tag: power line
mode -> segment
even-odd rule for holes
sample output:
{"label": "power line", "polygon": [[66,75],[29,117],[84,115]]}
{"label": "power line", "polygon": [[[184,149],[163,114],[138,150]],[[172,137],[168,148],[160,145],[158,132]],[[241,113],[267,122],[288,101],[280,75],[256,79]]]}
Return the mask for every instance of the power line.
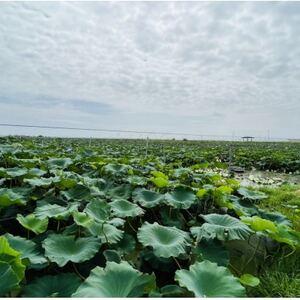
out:
{"label": "power line", "polygon": [[[111,132],[126,133],[146,134],[153,135],[159,135],[157,134],[166,135],[173,135],[197,137],[204,138],[202,137],[228,138],[232,138],[232,135],[219,135],[197,134],[186,133],[170,132],[148,131],[126,130],[115,129],[93,128],[75,127],[59,126],[39,125],[17,124],[4,123],[0,123],[0,127],[13,127],[28,128],[49,129],[68,130],[89,131],[102,132],[106,132],[113,133]],[[273,137],[270,139],[275,140],[286,140],[289,138],[277,138]],[[259,139],[264,139],[264,137],[257,136],[253,137]]]}
{"label": "power line", "polygon": [[230,137],[230,135],[212,135],[196,134],[184,133],[168,132],[148,131],[125,130],[115,129],[107,129],[93,128],[73,127],[58,126],[38,125],[14,124],[2,123],[0,123],[0,124],[1,127],[17,127],[32,128],[53,129],[60,129],[73,130],[88,131],[109,132],[130,133],[151,134],[155,134],[174,135],[195,136],[199,136],[199,137],[203,136],[212,137]]}

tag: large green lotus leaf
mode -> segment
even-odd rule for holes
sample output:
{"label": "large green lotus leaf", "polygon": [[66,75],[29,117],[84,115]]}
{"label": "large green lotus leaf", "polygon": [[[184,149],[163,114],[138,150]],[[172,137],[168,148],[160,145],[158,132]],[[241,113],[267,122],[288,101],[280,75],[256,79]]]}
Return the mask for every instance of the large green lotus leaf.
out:
{"label": "large green lotus leaf", "polygon": [[204,238],[208,239],[212,239],[216,238],[223,241],[230,240],[248,239],[249,235],[253,233],[251,229],[245,224],[238,219],[228,215],[212,214],[202,215],[203,219],[207,222],[200,227],[192,227],[191,230],[192,234],[199,239]]}
{"label": "large green lotus leaf", "polygon": [[123,226],[125,222],[125,220],[117,217],[116,217],[114,218],[113,218],[107,221],[107,223],[112,225],[116,227],[123,227]]}
{"label": "large green lotus leaf", "polygon": [[119,200],[115,200],[110,203],[109,204],[112,210],[113,214],[114,215],[121,218],[131,217],[135,217],[141,215],[145,214],[144,213],[143,209],[141,209],[138,205],[122,199],[117,199]]}
{"label": "large green lotus leaf", "polygon": [[273,222],[269,220],[264,219],[257,216],[252,216],[254,217],[241,217],[241,220],[246,224],[250,226],[250,228],[254,230],[255,231],[265,231],[265,230],[273,232],[277,232],[276,224]]}
{"label": "large green lotus leaf", "polygon": [[14,160],[16,164],[18,164],[20,166],[27,168],[33,168],[41,163],[41,160],[37,158],[25,159],[27,158],[19,159],[15,158]]}
{"label": "large green lotus leaf", "polygon": [[47,262],[47,260],[44,256],[39,250],[36,244],[32,241],[18,236],[14,236],[8,233],[4,235],[8,241],[10,246],[14,249],[16,249],[19,253],[20,251],[20,258],[23,259],[29,259],[30,264],[42,264]]}
{"label": "large green lotus leaf", "polygon": [[28,170],[27,168],[13,167],[15,168],[11,168],[3,169],[5,168],[0,168],[0,175],[1,177],[12,178],[19,177],[23,176],[27,174]]}
{"label": "large green lotus leaf", "polygon": [[145,222],[142,226],[138,231],[137,235],[139,242],[143,244],[143,246],[151,246],[156,256],[165,258],[172,257],[176,257],[181,254],[186,253],[186,248],[190,245],[189,240],[189,234],[175,227],[169,227],[160,225],[156,222],[152,224]]}
{"label": "large green lotus leaf", "polygon": [[246,199],[240,199],[239,197],[232,195],[230,195],[227,199],[230,203],[232,207],[231,207],[235,212],[238,216],[251,216],[257,214],[258,214],[258,210],[256,206],[250,201]]}
{"label": "large green lotus leaf", "polygon": [[261,218],[266,219],[267,219],[278,224],[280,224],[290,226],[292,225],[291,221],[285,216],[282,214],[278,212],[269,212],[262,209],[258,209],[258,213],[257,213]]}
{"label": "large green lotus leaf", "polygon": [[131,166],[123,164],[118,164],[110,163],[106,165],[102,169],[105,174],[113,176],[122,176],[129,173],[128,172],[131,168],[132,170]]}
{"label": "large green lotus leaf", "polygon": [[49,177],[51,178],[36,178],[28,179],[24,179],[24,183],[25,182],[32,186],[37,187],[48,187],[53,183],[55,178],[53,177]]}
{"label": "large green lotus leaf", "polygon": [[2,297],[4,296],[13,289],[17,287],[20,280],[12,268],[8,263],[1,261],[0,262],[0,297]]}
{"label": "large green lotus leaf", "polygon": [[233,276],[227,268],[218,265],[209,261],[205,261],[201,262],[197,262],[190,266],[189,270],[177,270],[175,276],[175,280],[179,282],[180,286],[185,287],[190,291],[193,292],[196,297],[240,297],[245,296],[245,289],[240,283],[238,279]]}
{"label": "large green lotus leaf", "polygon": [[277,226],[277,231],[273,233],[274,232],[269,233],[270,237],[280,243],[284,243],[289,245],[293,248],[299,248],[300,246],[300,232],[296,231],[285,225],[280,224],[280,225]]}
{"label": "large green lotus leaf", "polygon": [[75,211],[72,213],[74,221],[77,225],[87,228],[91,226],[93,222],[93,218],[92,218],[87,214],[88,213]]}
{"label": "large green lotus leaf", "polygon": [[90,189],[83,185],[79,184],[74,187],[66,191],[62,191],[61,194],[68,200],[84,200],[90,197],[91,195]]}
{"label": "large green lotus leaf", "polygon": [[48,164],[49,169],[65,169],[69,167],[73,162],[70,158],[52,158],[47,161],[47,166]]}
{"label": "large green lotus leaf", "polygon": [[114,262],[108,262],[105,268],[96,267],[92,270],[90,276],[86,279],[72,296],[73,297],[104,297],[102,298],[111,297],[140,297],[146,294],[155,288],[155,276],[153,275],[144,274],[135,269],[126,262],[122,262],[118,264]]}
{"label": "large green lotus leaf", "polygon": [[202,240],[197,246],[194,250],[194,252],[197,256],[197,261],[208,260],[214,262],[221,266],[228,266],[229,260],[229,253],[228,251],[219,240]]}
{"label": "large green lotus leaf", "polygon": [[180,210],[174,209],[172,210],[170,207],[166,206],[162,206],[164,207],[160,207],[159,212],[162,222],[161,226],[162,225],[167,226],[172,226],[182,229],[186,226],[186,221],[182,214]]}
{"label": "large green lotus leaf", "polygon": [[174,189],[174,191],[165,195],[165,198],[168,204],[173,207],[180,209],[187,209],[197,200],[196,196],[190,188],[184,187],[178,187]]}
{"label": "large green lotus leaf", "polygon": [[89,202],[84,210],[85,214],[86,213],[92,218],[99,222],[102,222],[106,220],[110,217],[110,208],[108,204],[102,200],[100,199],[94,199]]}
{"label": "large green lotus leaf", "polygon": [[12,248],[7,240],[4,236],[0,236],[0,261],[6,262],[9,263],[13,270],[16,274],[20,281],[21,280],[22,280],[24,276],[25,266],[22,264],[19,252]]}
{"label": "large green lotus leaf", "polygon": [[161,178],[168,179],[168,176],[162,172],[154,170],[155,171],[151,171],[151,174],[156,178]]}
{"label": "large green lotus leaf", "polygon": [[120,185],[109,190],[108,191],[107,193],[110,198],[115,199],[129,199],[131,196],[131,192],[132,190],[130,185],[126,184],[122,185]]}
{"label": "large green lotus leaf", "polygon": [[128,176],[126,180],[129,183],[134,186],[143,186],[147,184],[147,179],[144,177],[139,176],[135,175],[130,175],[132,176]]}
{"label": "large green lotus leaf", "polygon": [[160,188],[163,188],[168,186],[169,184],[169,180],[162,177],[151,177],[150,180],[153,184],[154,182],[154,185]]}
{"label": "large green lotus leaf", "polygon": [[110,224],[102,222],[93,222],[93,224],[87,228],[88,232],[92,235],[95,236],[100,237],[102,243],[107,243],[112,244],[116,243],[122,239],[123,235],[123,231]]}
{"label": "large green lotus leaf", "polygon": [[23,215],[19,214],[18,214],[16,219],[23,227],[29,230],[34,232],[35,234],[39,234],[44,232],[47,230],[48,224],[48,219],[46,218],[41,219],[37,217],[33,214],[30,214],[25,217]]}
{"label": "large green lotus leaf", "polygon": [[175,169],[173,175],[176,178],[185,177],[191,174],[192,172],[192,170],[188,168],[177,168],[179,169]]}
{"label": "large green lotus leaf", "polygon": [[177,285],[165,285],[167,286],[163,286],[160,290],[162,296],[165,297],[185,297],[187,293],[185,289],[182,288]]}
{"label": "large green lotus leaf", "polygon": [[37,217],[41,219],[48,218],[53,218],[57,220],[66,220],[71,214],[77,210],[78,204],[76,203],[72,203],[70,204],[66,207],[55,204],[52,204],[38,203],[38,207],[35,209],[34,213]]}
{"label": "large green lotus leaf", "polygon": [[139,260],[141,260],[144,265],[143,261],[146,261],[149,266],[153,269],[158,270],[164,272],[169,272],[173,270],[174,270],[174,266],[176,269],[176,264],[173,258],[171,257],[168,258],[156,256],[152,250],[147,248],[144,248],[143,250],[139,252]]}
{"label": "large green lotus leaf", "polygon": [[34,279],[32,282],[25,286],[22,296],[25,297],[36,297],[40,298],[49,297],[70,297],[77,290],[81,283],[80,278],[74,274],[70,273],[61,273],[57,275],[48,275]]}
{"label": "large green lotus leaf", "polygon": [[100,243],[99,239],[93,237],[79,238],[75,239],[75,236],[68,236],[60,234],[51,234],[43,241],[42,245],[45,250],[45,256],[49,258],[51,262],[55,262],[61,267],[67,264],[67,262],[71,261],[75,263],[78,263],[86,261],[92,258],[98,251],[100,247]]}
{"label": "large green lotus leaf", "polygon": [[265,193],[258,191],[250,190],[244,187],[242,187],[237,190],[239,194],[243,196],[245,198],[253,201],[257,201],[268,198],[268,197]]}
{"label": "large green lotus leaf", "polygon": [[165,198],[166,197],[162,194],[157,193],[153,191],[145,189],[136,189],[133,193],[133,201],[136,202],[137,202],[142,206],[146,208],[151,208],[159,205],[162,204]]}
{"label": "large green lotus leaf", "polygon": [[118,243],[114,245],[118,252],[122,254],[129,254],[133,253],[136,247],[136,243],[135,239],[132,235],[125,233],[124,234],[122,238]]}
{"label": "large green lotus leaf", "polygon": [[32,177],[40,177],[44,176],[47,172],[38,168],[33,168],[29,169],[28,173],[25,177],[27,178]]}
{"label": "large green lotus leaf", "polygon": [[108,249],[108,250],[103,251],[103,254],[107,262],[108,261],[112,261],[118,263],[122,262],[121,261],[121,257],[117,250],[112,250]]}
{"label": "large green lotus leaf", "polygon": [[7,188],[1,188],[0,191],[0,207],[7,207],[13,205],[24,205],[26,204],[26,200],[23,194],[20,193],[15,190]]}

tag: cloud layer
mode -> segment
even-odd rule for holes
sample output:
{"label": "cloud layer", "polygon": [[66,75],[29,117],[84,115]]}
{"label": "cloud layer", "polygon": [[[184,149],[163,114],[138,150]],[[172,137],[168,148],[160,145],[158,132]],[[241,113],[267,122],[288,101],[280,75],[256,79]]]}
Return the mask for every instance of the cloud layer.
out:
{"label": "cloud layer", "polygon": [[[0,117],[2,122],[128,129],[185,132],[203,134],[240,135],[244,134],[263,135],[270,129],[272,136],[294,137],[298,135],[300,124],[300,3],[294,2],[189,2],[142,2],[138,3],[114,2],[0,2]],[[5,134],[7,129],[0,128],[0,133]]]}

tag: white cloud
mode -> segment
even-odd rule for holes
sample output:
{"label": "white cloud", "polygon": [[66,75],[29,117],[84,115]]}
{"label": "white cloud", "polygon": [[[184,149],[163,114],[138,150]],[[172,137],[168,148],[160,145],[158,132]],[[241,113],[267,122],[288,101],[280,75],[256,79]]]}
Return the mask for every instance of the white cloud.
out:
{"label": "white cloud", "polygon": [[260,135],[268,128],[277,136],[297,136],[300,123],[300,86],[300,3],[282,2],[272,2],[266,3],[252,2],[176,2],[121,2],[0,2],[0,117],[3,122],[34,122],[40,124],[58,123],[67,125],[75,123],[80,126],[107,127],[148,130],[199,132],[225,134],[251,132]]}

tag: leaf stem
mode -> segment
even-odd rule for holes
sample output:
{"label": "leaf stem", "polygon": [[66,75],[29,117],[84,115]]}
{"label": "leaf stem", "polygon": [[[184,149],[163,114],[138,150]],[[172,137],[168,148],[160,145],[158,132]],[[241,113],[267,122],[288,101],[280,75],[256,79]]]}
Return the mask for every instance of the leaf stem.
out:
{"label": "leaf stem", "polygon": [[82,275],[81,275],[76,266],[74,263],[72,263],[73,267],[74,270],[77,275],[84,281],[85,279],[86,278]]}
{"label": "leaf stem", "polygon": [[172,256],[172,257],[179,268],[179,269],[183,269],[182,268],[180,264],[176,258]]}
{"label": "leaf stem", "polygon": [[136,233],[137,232],[135,228],[131,225],[130,221],[128,219],[128,223],[132,230]]}

